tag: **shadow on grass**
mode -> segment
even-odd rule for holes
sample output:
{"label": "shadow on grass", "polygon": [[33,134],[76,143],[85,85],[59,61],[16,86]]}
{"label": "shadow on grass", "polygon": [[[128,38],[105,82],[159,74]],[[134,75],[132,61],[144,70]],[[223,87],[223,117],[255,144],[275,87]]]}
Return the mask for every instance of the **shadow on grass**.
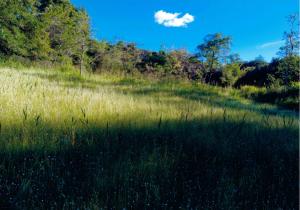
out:
{"label": "shadow on grass", "polygon": [[[0,153],[0,205],[14,209],[79,209],[88,208],[121,209],[274,209],[298,209],[298,131],[296,127],[273,128],[243,121],[234,122],[208,118],[190,121],[186,120],[151,123],[147,126],[138,128],[127,124],[102,126],[95,123],[86,128],[77,129],[74,136],[66,131],[61,131],[53,138],[45,139],[46,145],[38,145],[24,149],[17,147],[13,149],[2,149]],[[41,129],[41,133],[60,129],[59,128],[45,124]],[[4,133],[0,134],[2,141],[9,142]],[[47,145],[52,143],[56,145],[53,149],[47,149]],[[9,128],[8,130],[22,130],[22,128]]]}

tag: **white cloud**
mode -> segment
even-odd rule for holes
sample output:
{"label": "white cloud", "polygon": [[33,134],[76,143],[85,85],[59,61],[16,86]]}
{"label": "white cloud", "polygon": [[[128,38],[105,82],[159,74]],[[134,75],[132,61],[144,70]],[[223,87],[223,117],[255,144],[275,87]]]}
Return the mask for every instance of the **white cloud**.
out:
{"label": "white cloud", "polygon": [[186,27],[187,25],[188,24],[194,21],[194,16],[193,16],[188,13],[187,13],[181,17],[178,17],[182,14],[180,13],[169,13],[162,10],[158,11],[157,11],[154,16],[156,22],[167,27]]}
{"label": "white cloud", "polygon": [[263,49],[273,47],[279,46],[283,44],[285,42],[283,40],[279,40],[277,41],[269,42],[262,44],[256,47],[259,49]]}

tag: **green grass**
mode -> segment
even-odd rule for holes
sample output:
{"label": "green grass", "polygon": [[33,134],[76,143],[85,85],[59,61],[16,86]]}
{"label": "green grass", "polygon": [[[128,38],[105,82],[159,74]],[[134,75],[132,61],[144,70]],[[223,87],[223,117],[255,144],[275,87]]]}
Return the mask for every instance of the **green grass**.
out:
{"label": "green grass", "polygon": [[18,69],[0,68],[0,207],[15,209],[211,209],[298,209],[298,117],[295,112],[279,109],[275,106],[257,103],[241,98],[238,90],[220,88],[180,81],[163,81],[107,75],[79,75],[74,72],[37,69]]}

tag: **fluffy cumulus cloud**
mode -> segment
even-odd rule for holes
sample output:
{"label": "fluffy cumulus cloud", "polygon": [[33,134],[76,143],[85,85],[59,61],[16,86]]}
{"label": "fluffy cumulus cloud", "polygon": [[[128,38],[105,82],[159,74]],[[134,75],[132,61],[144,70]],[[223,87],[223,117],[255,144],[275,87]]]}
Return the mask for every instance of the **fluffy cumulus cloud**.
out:
{"label": "fluffy cumulus cloud", "polygon": [[188,24],[194,21],[194,16],[193,16],[188,13],[187,13],[180,17],[181,13],[169,13],[162,10],[158,11],[157,11],[154,16],[156,22],[167,27],[186,27],[187,25]]}

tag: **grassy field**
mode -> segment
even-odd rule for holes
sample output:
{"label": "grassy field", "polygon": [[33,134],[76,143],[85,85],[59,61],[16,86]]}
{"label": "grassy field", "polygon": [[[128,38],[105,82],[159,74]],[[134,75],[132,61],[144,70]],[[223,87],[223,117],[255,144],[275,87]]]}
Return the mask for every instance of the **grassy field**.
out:
{"label": "grassy field", "polygon": [[298,125],[298,114],[269,105],[254,103],[241,97],[238,90],[224,89],[180,81],[158,81],[118,76],[100,75],[86,75],[80,76],[74,73],[53,70],[0,68],[0,209],[172,209],[298,209],[298,162],[299,158]]}

